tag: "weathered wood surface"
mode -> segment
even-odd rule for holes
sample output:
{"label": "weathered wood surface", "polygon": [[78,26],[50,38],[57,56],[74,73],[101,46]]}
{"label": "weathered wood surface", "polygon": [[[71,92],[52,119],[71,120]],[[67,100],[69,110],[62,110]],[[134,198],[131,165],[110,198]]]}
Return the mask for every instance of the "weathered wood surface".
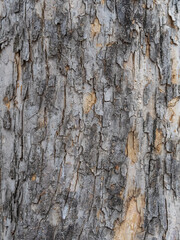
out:
{"label": "weathered wood surface", "polygon": [[0,0],[0,149],[1,185],[0,200],[1,222],[0,226],[1,240],[41,240],[96,240],[180,240],[180,66],[180,1],[176,0],[36,0]]}

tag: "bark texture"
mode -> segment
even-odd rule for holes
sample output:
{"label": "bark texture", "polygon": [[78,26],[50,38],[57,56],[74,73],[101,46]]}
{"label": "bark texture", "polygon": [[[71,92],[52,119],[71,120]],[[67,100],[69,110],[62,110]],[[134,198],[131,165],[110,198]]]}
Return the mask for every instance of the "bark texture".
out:
{"label": "bark texture", "polygon": [[0,162],[1,176],[0,209],[1,214],[0,235],[3,240],[123,240],[180,240],[180,234],[180,29],[180,0],[0,0]]}

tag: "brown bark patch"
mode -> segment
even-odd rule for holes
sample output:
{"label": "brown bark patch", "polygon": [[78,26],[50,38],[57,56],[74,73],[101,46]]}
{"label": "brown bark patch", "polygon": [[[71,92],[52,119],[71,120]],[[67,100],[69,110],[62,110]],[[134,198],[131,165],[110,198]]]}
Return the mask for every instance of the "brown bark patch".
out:
{"label": "brown bark patch", "polygon": [[171,108],[169,111],[170,112],[170,116],[169,121],[172,122],[174,121],[174,118],[176,114],[175,113]]}
{"label": "brown bark patch", "polygon": [[127,143],[126,148],[126,156],[127,156],[131,159],[132,163],[136,163],[138,159],[139,145],[139,143],[137,137],[137,133],[133,132],[130,132],[128,135]]}
{"label": "brown bark patch", "polygon": [[102,44],[98,43],[96,45],[97,48],[102,48]]}
{"label": "brown bark patch", "polygon": [[10,108],[10,102],[7,96],[5,96],[3,100],[4,103],[9,110]]}
{"label": "brown bark patch", "polygon": [[134,240],[136,236],[136,234],[142,231],[141,226],[141,222],[143,218],[144,209],[145,205],[145,201],[143,196],[139,196],[138,199],[133,198],[130,200],[128,208],[126,214],[125,219],[120,225],[116,223],[115,230],[114,240]]}
{"label": "brown bark patch", "polygon": [[37,180],[36,179],[36,174],[34,174],[31,179],[33,181]]}
{"label": "brown bark patch", "polygon": [[146,55],[149,59],[150,57],[150,45],[149,40],[150,39],[146,38]]}
{"label": "brown bark patch", "polygon": [[65,65],[67,66],[65,68],[66,72],[68,72],[70,68],[69,65]]}
{"label": "brown bark patch", "polygon": [[180,97],[175,97],[177,98],[174,98],[170,101],[168,103],[168,107],[175,107],[175,106],[180,99]]}
{"label": "brown bark patch", "polygon": [[100,33],[101,27],[100,23],[99,22],[98,18],[95,18],[94,22],[93,23],[92,25],[91,23],[91,35],[93,38],[98,34]]}
{"label": "brown bark patch", "polygon": [[5,104],[8,109],[10,109],[10,102],[9,102]]}
{"label": "brown bark patch", "polygon": [[162,145],[163,135],[162,130],[158,129],[156,129],[156,133],[155,144],[155,146],[156,151],[159,155],[162,151]]}
{"label": "brown bark patch", "polygon": [[83,100],[83,109],[85,114],[86,114],[90,111],[92,107],[96,102],[96,96],[94,92],[90,93],[88,93],[84,95]]}
{"label": "brown bark patch", "polygon": [[105,45],[108,47],[109,47],[113,45],[114,44],[116,43],[114,42],[110,42]]}

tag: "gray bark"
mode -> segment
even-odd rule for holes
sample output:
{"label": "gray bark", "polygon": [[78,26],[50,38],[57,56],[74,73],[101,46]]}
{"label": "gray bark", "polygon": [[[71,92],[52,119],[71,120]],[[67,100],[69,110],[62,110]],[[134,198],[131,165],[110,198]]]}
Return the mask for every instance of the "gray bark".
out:
{"label": "gray bark", "polygon": [[0,137],[0,170],[1,175],[0,210],[1,215],[0,234],[2,240],[53,240],[111,240],[180,240],[180,66],[180,1],[176,0],[45,0],[0,0]]}

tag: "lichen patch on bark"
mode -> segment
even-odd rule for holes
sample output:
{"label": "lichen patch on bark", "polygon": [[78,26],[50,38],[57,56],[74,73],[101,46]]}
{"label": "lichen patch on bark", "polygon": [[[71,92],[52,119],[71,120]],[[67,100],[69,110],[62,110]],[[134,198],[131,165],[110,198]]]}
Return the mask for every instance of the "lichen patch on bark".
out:
{"label": "lichen patch on bark", "polygon": [[85,114],[86,114],[90,111],[92,107],[96,102],[96,96],[94,92],[90,93],[86,93],[83,98],[83,109]]}
{"label": "lichen patch on bark", "polygon": [[130,132],[128,135],[127,143],[126,148],[126,156],[127,156],[131,159],[132,163],[136,163],[138,159],[139,145],[139,143],[137,137],[137,133],[133,132]]}

